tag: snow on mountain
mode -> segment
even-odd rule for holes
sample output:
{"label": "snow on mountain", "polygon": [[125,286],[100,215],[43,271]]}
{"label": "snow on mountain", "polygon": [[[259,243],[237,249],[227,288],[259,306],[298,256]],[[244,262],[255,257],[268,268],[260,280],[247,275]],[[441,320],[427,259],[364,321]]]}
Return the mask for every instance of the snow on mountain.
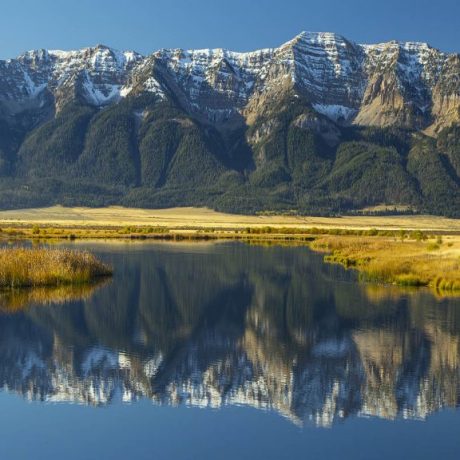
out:
{"label": "snow on mountain", "polygon": [[313,104],[313,108],[318,112],[326,116],[334,121],[343,121],[348,120],[353,117],[357,110],[352,108],[340,105],[334,104],[326,105],[328,104]]}
{"label": "snow on mountain", "polygon": [[[247,52],[236,52],[220,49],[185,50],[179,49],[163,49],[145,57],[132,51],[118,51],[102,45],[75,51],[44,50],[28,51],[17,58],[0,62],[0,102],[12,112],[19,112],[28,108],[47,91],[53,95],[59,109],[72,94],[81,95],[91,105],[104,106],[144,91],[152,93],[163,99],[173,95],[188,110],[216,122],[224,121],[236,113],[243,113],[250,100],[265,93],[278,92],[289,86],[305,97],[316,111],[336,122],[347,123],[354,121],[364,124],[390,124],[396,120],[399,112],[416,111],[415,116],[429,119],[434,106],[437,116],[441,116],[446,99],[450,100],[449,109],[454,114],[460,91],[458,83],[446,82],[444,75],[450,75],[456,69],[453,56],[436,50],[425,43],[393,42],[371,45],[359,45],[333,33],[303,32],[278,48]],[[383,107],[392,114],[383,117],[378,111]]]}

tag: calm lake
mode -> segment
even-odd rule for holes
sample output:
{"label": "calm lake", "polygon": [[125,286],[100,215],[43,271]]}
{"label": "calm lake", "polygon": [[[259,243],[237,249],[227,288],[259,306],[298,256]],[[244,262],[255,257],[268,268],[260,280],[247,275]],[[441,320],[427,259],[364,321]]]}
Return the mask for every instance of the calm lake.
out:
{"label": "calm lake", "polygon": [[460,299],[438,299],[427,290],[405,291],[396,288],[357,283],[356,274],[322,262],[323,257],[303,247],[256,246],[239,243],[115,243],[77,243],[71,247],[88,248],[115,268],[114,278],[91,288],[17,293],[0,298],[0,459],[31,458],[106,459],[258,459],[317,458],[390,459],[460,458]]}

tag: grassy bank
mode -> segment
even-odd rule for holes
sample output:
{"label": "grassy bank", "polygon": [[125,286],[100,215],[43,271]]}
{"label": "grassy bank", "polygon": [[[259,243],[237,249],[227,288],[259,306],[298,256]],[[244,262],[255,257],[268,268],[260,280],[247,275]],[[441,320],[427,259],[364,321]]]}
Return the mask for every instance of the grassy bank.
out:
{"label": "grassy bank", "polygon": [[9,289],[28,287],[74,285],[88,283],[98,278],[111,275],[111,268],[97,259],[94,255],[85,251],[62,250],[39,248],[2,248],[0,252],[0,289]]}
{"label": "grassy bank", "polygon": [[340,264],[347,268],[352,268],[357,270],[362,274],[362,278],[368,281],[388,283],[404,286],[429,286],[441,294],[452,292],[460,293],[460,259],[458,251],[458,238],[451,237],[448,241],[439,236],[433,239],[419,238],[411,240],[381,237],[335,236],[328,235],[317,238],[311,245],[313,249],[326,252],[325,261]]}
{"label": "grassy bank", "polygon": [[[133,209],[116,207],[94,209],[84,208],[65,208],[58,206],[51,208],[0,212],[0,239],[14,242],[23,239],[38,241],[94,239],[193,241],[237,240],[255,244],[309,244],[313,249],[327,252],[325,260],[358,270],[365,280],[409,286],[429,286],[439,292],[460,293],[460,220],[431,216],[352,216],[328,218],[308,216],[274,215],[243,216],[219,213],[206,209],[182,208],[154,210]],[[83,275],[75,274],[77,279]]]}
{"label": "grassy bank", "polygon": [[[293,227],[251,226],[239,228],[202,227],[198,226],[179,227],[149,226],[104,227],[100,226],[71,226],[67,227],[61,226],[23,224],[0,228],[0,239],[9,240],[30,239],[34,240],[117,239],[128,239],[141,240],[145,239],[160,240],[214,240],[221,239],[287,241],[309,241],[321,235],[350,236],[371,236],[418,239],[440,234],[440,231],[430,232],[418,230],[396,229],[384,229],[368,228],[358,229],[347,227],[342,228],[312,227]],[[459,235],[460,232],[445,232],[441,234]]]}

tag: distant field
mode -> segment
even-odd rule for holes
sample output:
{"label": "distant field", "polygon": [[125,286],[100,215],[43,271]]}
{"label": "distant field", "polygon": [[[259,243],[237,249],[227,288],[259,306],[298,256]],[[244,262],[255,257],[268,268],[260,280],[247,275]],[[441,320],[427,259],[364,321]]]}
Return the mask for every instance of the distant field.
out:
{"label": "distant field", "polygon": [[67,208],[59,206],[54,207],[7,211],[0,211],[0,226],[17,224],[50,225],[69,227],[75,226],[108,227],[133,225],[138,226],[163,226],[173,229],[178,229],[190,227],[197,228],[234,229],[238,228],[270,226],[276,228],[284,227],[293,228],[338,228],[361,229],[377,228],[382,229],[416,229],[428,231],[447,232],[460,232],[460,220],[425,215],[415,216],[378,216],[374,217],[364,216],[338,217],[334,218],[314,217],[280,216],[276,215],[264,216],[250,216],[219,213],[206,208],[178,208],[153,210],[117,207],[97,208]]}
{"label": "distant field", "polygon": [[99,208],[67,208],[56,206],[50,208],[9,211],[0,211],[0,239],[11,241],[29,239],[50,241],[59,240],[143,240],[150,239],[186,242],[197,241],[239,240],[259,244],[296,244],[307,245],[317,251],[325,252],[325,260],[358,270],[370,281],[407,286],[430,286],[439,296],[460,294],[460,220],[429,216],[401,216],[373,217],[361,216],[329,218],[273,215],[261,216],[250,216],[219,213],[205,208],[181,208],[152,210],[117,207]]}

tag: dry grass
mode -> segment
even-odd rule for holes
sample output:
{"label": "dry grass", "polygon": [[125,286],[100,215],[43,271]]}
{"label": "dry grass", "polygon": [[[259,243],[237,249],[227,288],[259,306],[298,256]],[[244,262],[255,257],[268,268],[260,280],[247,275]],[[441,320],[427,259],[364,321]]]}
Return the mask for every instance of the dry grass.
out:
{"label": "dry grass", "polygon": [[0,253],[0,288],[6,288],[11,289],[23,287],[54,286],[89,283],[96,278],[111,275],[111,269],[90,253],[85,251],[80,251],[49,249],[40,248],[36,249],[22,248],[1,248]]}
{"label": "dry grass", "polygon": [[288,215],[260,215],[252,216],[220,213],[206,208],[178,208],[150,210],[119,207],[93,208],[68,208],[60,206],[55,207],[7,211],[0,211],[0,228],[19,225],[60,226],[69,228],[83,226],[108,228],[113,227],[138,226],[158,226],[173,229],[189,228],[242,229],[249,227],[255,228],[269,226],[274,228],[291,227],[304,229],[313,227],[324,228],[335,228],[368,229],[372,228],[387,229],[416,229],[441,232],[455,231],[460,232],[460,220],[425,215],[405,216],[358,216],[336,217],[332,218]]}
{"label": "dry grass", "polygon": [[[220,213],[204,208],[182,208],[153,210],[112,207],[95,209],[89,208],[67,208],[56,206],[49,208],[0,212],[0,238],[9,240],[28,239],[45,239],[49,241],[56,239],[160,239],[178,241],[201,241],[231,239],[263,244],[305,244],[315,239],[311,247],[331,252],[326,260],[358,269],[366,279],[409,286],[424,285],[445,292],[460,291],[460,220],[429,216],[389,216],[385,217],[357,216],[329,218],[287,215],[269,215],[247,216]],[[72,277],[77,280],[90,276],[86,272],[65,274],[67,269],[49,279],[44,275],[38,275],[48,283],[68,283]],[[26,284],[32,282],[25,273],[19,277],[26,280]],[[37,273],[41,272],[40,264],[35,264]],[[2,281],[0,277],[0,286],[12,280]]]}
{"label": "dry grass", "polygon": [[[361,272],[365,280],[396,284],[402,286],[429,286],[439,293],[460,291],[460,258],[454,243],[448,244],[442,242],[412,241],[398,241],[394,239],[377,237],[335,236],[325,236],[317,239],[311,245],[313,249],[325,251],[331,253],[324,258],[328,262],[337,263],[349,268],[354,268]],[[437,249],[432,248],[436,245]]]}

